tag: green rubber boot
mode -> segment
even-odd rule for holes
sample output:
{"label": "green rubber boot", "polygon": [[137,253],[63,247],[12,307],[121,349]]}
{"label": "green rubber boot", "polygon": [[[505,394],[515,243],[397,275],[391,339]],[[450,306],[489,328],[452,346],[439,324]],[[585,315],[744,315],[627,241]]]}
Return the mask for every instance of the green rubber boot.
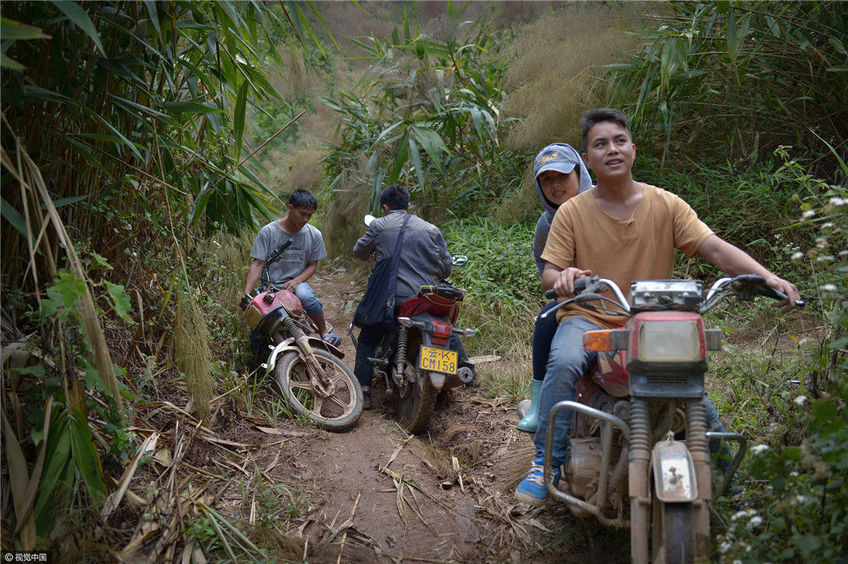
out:
{"label": "green rubber boot", "polygon": [[542,381],[532,379],[531,396],[531,405],[526,415],[521,419],[517,425],[518,430],[534,433],[536,432],[538,424],[539,406],[539,401],[542,384]]}

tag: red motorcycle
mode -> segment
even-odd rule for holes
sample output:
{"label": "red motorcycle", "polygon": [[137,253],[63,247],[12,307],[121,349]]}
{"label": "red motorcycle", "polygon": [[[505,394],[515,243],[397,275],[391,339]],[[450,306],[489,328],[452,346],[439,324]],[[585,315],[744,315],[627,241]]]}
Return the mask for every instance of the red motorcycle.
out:
{"label": "red motorcycle", "polygon": [[[593,515],[605,525],[631,529],[631,559],[637,563],[710,561],[710,508],[713,497],[710,440],[738,442],[738,451],[723,471],[720,495],[724,495],[748,445],[741,434],[709,432],[704,397],[704,374],[707,368],[707,350],[721,350],[721,331],[705,329],[701,315],[732,295],[748,302],[758,295],[782,300],[787,298],[767,285],[761,276],[746,275],[718,280],[703,298],[700,280],[660,280],[632,282],[629,303],[613,281],[594,277],[575,280],[576,296],[558,305],[577,303],[630,317],[623,329],[585,332],[584,349],[598,352],[598,361],[576,384],[576,400],[559,402],[550,410],[547,421],[544,475],[547,488],[553,497],[567,503],[577,516]],[[568,451],[558,488],[552,484],[551,458],[555,415],[565,409],[573,411]],[[613,291],[614,299],[600,294],[605,288]]]}
{"label": "red motorcycle", "polygon": [[[444,282],[438,285],[421,287],[418,296],[404,301],[399,308],[395,329],[385,337],[374,358],[370,358],[374,369],[371,385],[372,405],[397,417],[402,426],[411,434],[420,434],[426,431],[437,397],[442,391],[473,383],[476,374],[471,366],[460,366],[456,344],[451,336],[473,336],[478,331],[469,328],[463,329],[454,326],[464,294],[463,290]],[[468,258],[456,255],[453,259],[454,266],[464,265]],[[351,324],[350,335],[355,341]]]}
{"label": "red motorcycle", "polygon": [[[299,299],[287,289],[274,292],[262,292],[251,299],[244,310],[244,319],[249,328],[260,333],[272,343],[267,361],[261,365],[268,373],[273,372],[276,381],[284,397],[292,408],[314,422],[332,431],[343,431],[352,427],[362,413],[363,397],[359,383],[351,371],[341,360],[344,356],[341,350],[323,340],[314,323],[305,313]],[[288,241],[273,253],[266,261],[265,268],[279,258],[292,241]]]}

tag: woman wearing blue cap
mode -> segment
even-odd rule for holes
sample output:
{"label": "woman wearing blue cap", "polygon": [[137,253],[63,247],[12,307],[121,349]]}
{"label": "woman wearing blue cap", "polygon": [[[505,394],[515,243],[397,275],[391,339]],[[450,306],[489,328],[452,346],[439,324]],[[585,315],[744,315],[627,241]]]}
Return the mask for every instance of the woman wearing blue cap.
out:
{"label": "woman wearing blue cap", "polygon": [[[570,145],[563,143],[555,143],[547,146],[539,152],[534,161],[534,178],[536,189],[544,210],[537,221],[532,252],[541,277],[546,263],[540,256],[544,250],[553,217],[559,206],[572,197],[591,188],[592,182],[588,171],[579,153]],[[545,319],[537,316],[534,329],[532,349],[532,365],[533,375],[531,391],[531,402],[528,412],[518,423],[517,428],[522,431],[535,432],[538,425],[539,394],[544,377],[552,340],[557,327],[555,316],[550,316]],[[540,311],[540,315],[555,305],[557,301],[552,301]]]}

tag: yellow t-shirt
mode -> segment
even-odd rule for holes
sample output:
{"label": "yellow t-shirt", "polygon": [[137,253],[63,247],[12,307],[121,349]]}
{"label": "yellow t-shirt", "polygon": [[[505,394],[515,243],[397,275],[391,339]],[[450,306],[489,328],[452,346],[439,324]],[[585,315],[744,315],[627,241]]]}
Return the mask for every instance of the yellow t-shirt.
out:
{"label": "yellow t-shirt", "polygon": [[[675,248],[692,257],[713,231],[699,219],[695,211],[678,196],[654,186],[642,184],[644,191],[642,200],[630,218],[624,222],[612,217],[602,211],[596,202],[592,190],[579,194],[560,206],[554,217],[542,256],[544,260],[561,269],[572,267],[591,271],[595,275],[615,281],[627,298],[631,281],[671,278]],[[603,327],[611,328],[623,325],[628,318],[610,315],[574,304],[559,310],[557,320],[575,316],[584,317]]]}

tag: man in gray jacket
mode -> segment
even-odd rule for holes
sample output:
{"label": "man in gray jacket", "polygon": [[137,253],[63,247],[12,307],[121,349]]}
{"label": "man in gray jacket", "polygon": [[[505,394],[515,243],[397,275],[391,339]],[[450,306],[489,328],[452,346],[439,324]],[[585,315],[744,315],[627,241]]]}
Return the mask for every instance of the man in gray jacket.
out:
{"label": "man in gray jacket", "polygon": [[[452,260],[441,232],[436,226],[414,215],[410,215],[406,225],[398,266],[395,306],[396,310],[405,300],[417,296],[420,286],[437,284],[449,276],[452,268]],[[353,250],[355,256],[366,262],[372,258],[378,261],[391,257],[394,252],[400,230],[409,211],[409,193],[403,186],[390,185],[381,192],[379,201],[385,215],[374,220],[369,226],[365,234],[357,241]],[[370,408],[370,386],[372,375],[372,366],[368,358],[374,356],[377,347],[388,331],[384,325],[362,327],[358,338],[354,371],[361,386],[365,400],[365,409]],[[459,350],[460,361],[466,360],[464,350]]]}

